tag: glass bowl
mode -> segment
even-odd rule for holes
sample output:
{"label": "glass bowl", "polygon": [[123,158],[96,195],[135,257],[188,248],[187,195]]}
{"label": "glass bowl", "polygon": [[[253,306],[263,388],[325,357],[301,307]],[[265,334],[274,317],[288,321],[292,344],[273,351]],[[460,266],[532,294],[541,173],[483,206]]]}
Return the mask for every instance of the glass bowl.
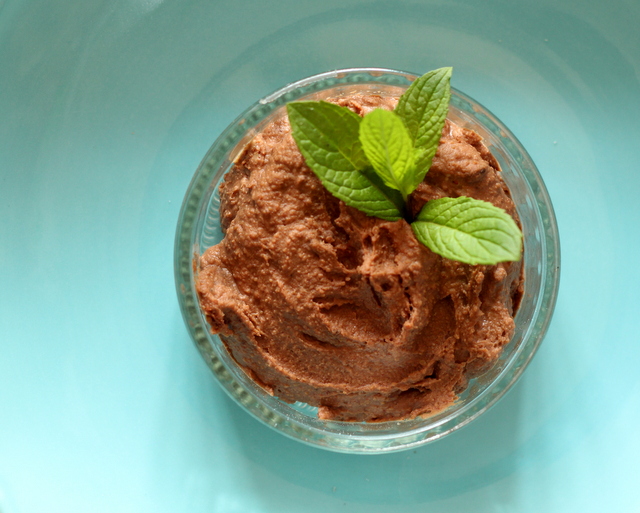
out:
{"label": "glass bowl", "polygon": [[188,188],[179,217],[175,245],[175,278],[180,306],[187,327],[198,349],[220,384],[237,403],[265,424],[290,437],[312,445],[340,452],[357,453],[382,453],[412,448],[440,438],[470,422],[491,407],[516,381],[532,358],[548,327],[554,307],[558,288],[560,253],[555,215],[545,186],[534,164],[520,143],[499,120],[477,102],[452,88],[449,118],[458,124],[476,131],[499,162],[503,177],[510,189],[523,227],[524,241],[525,290],[515,321],[515,333],[497,361],[489,370],[470,381],[468,387],[450,407],[430,416],[406,420],[375,423],[338,422],[317,419],[317,408],[302,403],[288,404],[269,394],[254,382],[234,361],[217,335],[213,335],[200,309],[194,283],[197,270],[197,257],[224,237],[220,227],[218,187],[243,147],[267,124],[285,113],[285,104],[295,100],[333,97],[357,91],[396,96],[403,92],[417,76],[410,73],[380,68],[358,68],[332,71],[316,75],[288,85],[252,105],[229,126],[214,143],[198,168]]}

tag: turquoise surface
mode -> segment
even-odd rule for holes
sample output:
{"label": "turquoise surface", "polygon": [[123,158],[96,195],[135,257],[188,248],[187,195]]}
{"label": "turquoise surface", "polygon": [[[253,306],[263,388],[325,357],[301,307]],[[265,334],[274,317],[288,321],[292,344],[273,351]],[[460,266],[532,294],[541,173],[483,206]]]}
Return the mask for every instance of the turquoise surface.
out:
{"label": "turquoise surface", "polygon": [[[0,1],[0,513],[71,512],[424,512],[640,512],[640,443],[639,236],[640,3],[631,0],[587,1],[415,1],[303,0],[214,2],[183,0]],[[200,160],[223,128],[251,103],[288,82],[331,68],[378,66],[421,72],[443,65],[454,65],[453,85],[488,107],[516,134],[538,166],[555,204],[562,247],[562,276],[556,312],[547,337],[520,382],[488,413],[451,436],[413,451],[380,456],[349,456],[304,446],[264,427],[234,404],[218,386],[190,340],[179,312],[173,282],[173,234],[183,194]]]}

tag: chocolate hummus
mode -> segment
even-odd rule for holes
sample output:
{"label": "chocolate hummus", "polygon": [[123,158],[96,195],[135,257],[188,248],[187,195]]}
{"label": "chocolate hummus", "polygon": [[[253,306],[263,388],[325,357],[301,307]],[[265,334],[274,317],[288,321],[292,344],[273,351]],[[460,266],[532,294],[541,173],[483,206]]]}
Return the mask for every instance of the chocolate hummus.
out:
{"label": "chocolate hummus", "polygon": [[[513,316],[522,293],[521,261],[488,266],[463,264],[437,256],[416,240],[406,220],[391,222],[368,216],[333,197],[305,164],[290,133],[286,117],[270,124],[248,145],[221,186],[221,216],[225,239],[200,257],[197,287],[202,307],[215,333],[219,333],[234,359],[265,389],[287,402],[301,401],[319,407],[320,418],[351,421],[377,421],[406,418],[439,411],[452,403],[470,378],[486,369],[497,357],[514,332]],[[416,215],[427,200],[443,197],[469,196],[491,202],[516,217],[514,204],[498,170],[499,166],[476,133],[447,122],[432,167],[410,199],[410,210]],[[372,96],[354,96],[336,101],[362,115],[376,107],[392,109],[396,100]]]}

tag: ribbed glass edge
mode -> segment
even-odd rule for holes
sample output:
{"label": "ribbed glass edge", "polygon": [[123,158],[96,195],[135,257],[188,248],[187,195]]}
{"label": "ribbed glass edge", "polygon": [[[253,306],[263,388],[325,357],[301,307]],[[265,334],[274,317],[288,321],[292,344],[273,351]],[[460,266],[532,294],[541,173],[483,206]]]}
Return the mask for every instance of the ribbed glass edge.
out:
{"label": "ribbed glass edge", "polygon": [[238,117],[219,137],[204,157],[188,188],[178,219],[174,258],[175,279],[181,312],[196,346],[226,392],[256,418],[281,433],[305,443],[338,452],[379,454],[409,449],[440,438],[469,423],[497,402],[517,379],[533,356],[546,332],[555,304],[558,287],[560,258],[556,220],[546,188],[528,153],[506,127],[492,114],[474,100],[456,90],[452,90],[452,105],[482,117],[487,129],[503,142],[512,156],[521,162],[523,174],[535,198],[544,229],[543,252],[546,257],[542,264],[542,290],[535,309],[535,316],[515,356],[500,371],[491,384],[477,397],[449,414],[431,417],[432,422],[401,434],[394,433],[357,435],[349,432],[345,423],[315,421],[319,426],[309,425],[310,421],[296,411],[279,412],[278,404],[269,407],[257,398],[265,392],[241,375],[227,354],[218,354],[211,345],[193,285],[194,259],[197,255],[196,241],[198,230],[198,221],[212,191],[214,179],[221,169],[230,169],[229,155],[247,135],[247,127],[256,127],[276,109],[301,97],[337,86],[349,84],[373,84],[407,86],[416,78],[416,74],[380,68],[353,68],[322,73],[290,84],[257,102]]}

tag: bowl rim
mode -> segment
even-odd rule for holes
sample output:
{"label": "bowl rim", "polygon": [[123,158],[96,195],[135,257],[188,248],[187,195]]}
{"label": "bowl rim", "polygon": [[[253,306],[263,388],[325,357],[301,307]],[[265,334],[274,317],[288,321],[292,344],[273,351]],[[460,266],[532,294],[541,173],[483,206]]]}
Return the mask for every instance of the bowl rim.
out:
{"label": "bowl rim", "polygon": [[[275,111],[290,101],[319,91],[350,84],[372,84],[405,86],[420,75],[392,69],[363,67],[339,69],[318,73],[290,83],[253,103],[228,126],[213,143],[198,166],[187,189],[178,218],[174,252],[174,269],[177,293],[181,311],[191,337],[219,383],[228,395],[258,420],[289,437],[313,446],[346,453],[385,453],[413,448],[438,439],[466,425],[492,407],[517,381],[535,354],[547,330],[553,314],[559,286],[560,246],[556,219],[548,192],[537,168],[521,143],[501,121],[480,103],[452,87],[452,102],[465,102],[473,107],[474,114],[482,115],[485,123],[489,123],[513,145],[520,155],[528,173],[522,173],[528,186],[536,185],[534,193],[538,215],[544,217],[541,238],[543,261],[542,285],[535,309],[535,314],[513,355],[478,395],[472,398],[461,407],[441,417],[437,414],[422,420],[437,419],[433,422],[414,421],[418,427],[397,433],[357,434],[345,432],[346,426],[354,426],[352,422],[324,421],[307,417],[288,406],[295,413],[276,411],[261,400],[267,393],[252,381],[236,364],[230,363],[230,355],[217,352],[209,342],[210,332],[207,326],[196,326],[200,308],[193,284],[195,271],[193,260],[198,255],[194,250],[198,221],[213,192],[213,174],[231,164],[230,153],[239,149],[242,139],[246,142],[254,135],[249,130],[268,119]],[[227,155],[225,160],[209,165],[219,155]],[[408,420],[372,424],[404,424]],[[362,82],[362,75],[372,77],[366,82]],[[209,174],[211,181],[206,189]],[[451,423],[462,416],[458,423]],[[276,399],[277,404],[286,404]]]}

